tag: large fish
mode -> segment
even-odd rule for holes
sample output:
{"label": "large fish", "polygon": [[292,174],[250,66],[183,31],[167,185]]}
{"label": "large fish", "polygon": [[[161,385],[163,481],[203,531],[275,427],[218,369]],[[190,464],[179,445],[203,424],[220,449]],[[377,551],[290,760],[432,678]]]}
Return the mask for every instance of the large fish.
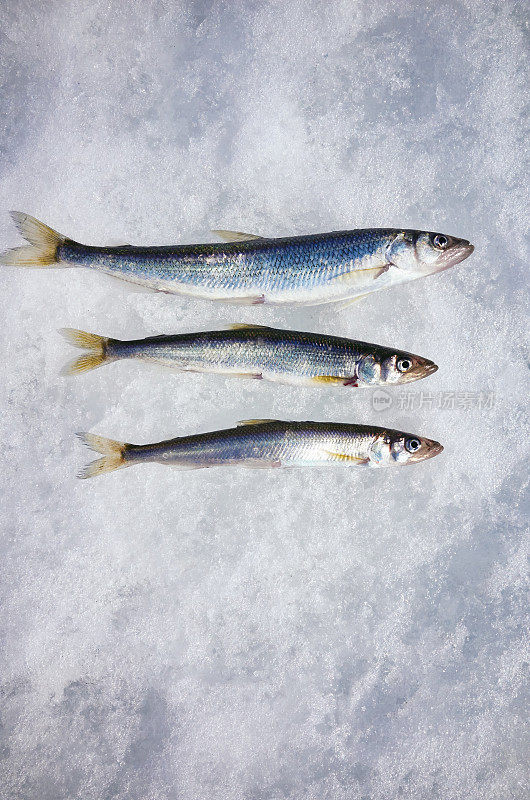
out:
{"label": "large fish", "polygon": [[62,374],[74,374],[92,369],[113,361],[132,358],[164,365],[183,371],[216,373],[228,376],[269,380],[286,384],[326,386],[365,386],[403,384],[425,377],[436,371],[437,367],[431,360],[403,351],[329,335],[285,330],[246,324],[236,324],[225,330],[152,337],[138,340],[124,341],[100,336],[73,329],[63,329],[62,333],[69,342],[88,351],[66,367]]}
{"label": "large fish", "polygon": [[373,291],[444,270],[463,260],[473,252],[473,246],[466,240],[442,234],[400,229],[364,229],[280,238],[268,238],[226,231],[215,231],[228,242],[224,243],[137,247],[129,245],[106,247],[87,246],[67,238],[30,216],[19,212],[12,212],[12,216],[21,234],[31,244],[5,252],[1,258],[3,264],[24,267],[84,267],[100,271],[153,290],[240,304],[313,305],[351,300]]}
{"label": "large fish", "polygon": [[439,443],[416,435],[374,426],[319,422],[295,422],[272,420],[244,420],[235,428],[181,437],[153,444],[137,445],[112,440],[88,433],[78,434],[84,443],[105,456],[91,463],[79,473],[78,477],[86,478],[141,463],[154,462],[184,469],[198,469],[218,466],[237,465],[249,468],[268,468],[337,465],[362,465],[376,467],[411,464],[433,457],[444,449]]}

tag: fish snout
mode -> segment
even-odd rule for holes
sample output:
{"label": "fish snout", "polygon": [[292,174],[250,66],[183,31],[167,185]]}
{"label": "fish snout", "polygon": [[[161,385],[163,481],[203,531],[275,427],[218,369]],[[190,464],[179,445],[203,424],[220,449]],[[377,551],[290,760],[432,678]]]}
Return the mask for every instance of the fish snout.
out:
{"label": "fish snout", "polygon": [[474,251],[474,247],[468,240],[460,239],[457,245],[460,249],[462,254],[462,260],[466,258],[471,255]]}
{"label": "fish snout", "polygon": [[401,375],[400,379],[400,383],[407,383],[422,379],[434,373],[438,370],[438,366],[433,362],[428,359],[418,356],[412,357],[413,363],[412,367],[406,372]]}
{"label": "fish snout", "polygon": [[434,457],[440,454],[444,449],[440,443],[433,440],[425,440],[425,450],[423,456],[423,460],[429,459]]}
{"label": "fish snout", "polygon": [[423,369],[423,376],[425,377],[434,373],[438,370],[438,366],[433,362],[429,362],[431,363],[426,364]]}
{"label": "fish snout", "polygon": [[474,251],[474,247],[468,240],[462,239],[454,239],[452,246],[447,249],[440,261],[440,269],[437,271],[442,271],[461,262],[469,257]]}
{"label": "fish snout", "polygon": [[440,454],[444,448],[438,441],[417,437],[417,441],[421,443],[417,450],[409,458],[408,463],[417,463],[434,457]]}

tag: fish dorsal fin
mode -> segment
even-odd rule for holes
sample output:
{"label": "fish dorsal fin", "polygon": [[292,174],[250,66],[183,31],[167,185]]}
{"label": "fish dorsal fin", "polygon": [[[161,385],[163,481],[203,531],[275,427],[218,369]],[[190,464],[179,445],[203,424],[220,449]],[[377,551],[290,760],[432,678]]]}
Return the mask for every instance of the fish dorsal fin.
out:
{"label": "fish dorsal fin", "polygon": [[242,426],[257,425],[267,423],[279,422],[279,420],[273,419],[250,419],[246,420],[241,420],[237,422],[237,427]]}
{"label": "fish dorsal fin", "polygon": [[260,240],[264,238],[260,236],[252,234],[241,232],[225,230],[216,229],[211,232],[228,242],[236,242],[243,241]]}
{"label": "fish dorsal fin", "polygon": [[227,326],[229,330],[244,330],[248,329],[253,330],[271,330],[271,328],[267,326],[260,325],[247,323],[232,323]]}

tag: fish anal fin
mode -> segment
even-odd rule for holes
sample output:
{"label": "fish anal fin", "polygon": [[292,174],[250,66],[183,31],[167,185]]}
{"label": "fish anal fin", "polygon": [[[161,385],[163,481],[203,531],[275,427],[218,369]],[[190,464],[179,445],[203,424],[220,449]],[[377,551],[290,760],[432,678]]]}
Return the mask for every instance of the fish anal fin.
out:
{"label": "fish anal fin", "polygon": [[115,274],[110,272],[105,274],[114,281],[119,280],[123,285],[124,281],[128,286],[128,291],[141,294],[153,294],[163,290],[148,286],[133,280],[123,274]]}
{"label": "fish anal fin", "polygon": [[278,468],[282,466],[281,460],[273,460],[246,458],[235,459],[211,460],[206,459],[202,460],[175,462],[168,464],[174,469],[184,471],[210,468],[222,466],[238,466],[250,469],[261,469]]}
{"label": "fish anal fin", "polygon": [[247,459],[244,461],[240,462],[240,465],[246,468],[251,469],[263,469],[278,468],[282,467],[281,461],[277,460],[251,459]]}
{"label": "fish anal fin", "polygon": [[182,471],[189,471],[208,468],[212,466],[217,466],[217,464],[203,463],[185,463],[187,462],[180,463],[177,462],[168,464],[172,469]]}
{"label": "fish anal fin", "polygon": [[262,240],[264,237],[257,235],[242,232],[225,230],[220,229],[216,229],[211,232],[228,242],[250,241],[255,240]]}

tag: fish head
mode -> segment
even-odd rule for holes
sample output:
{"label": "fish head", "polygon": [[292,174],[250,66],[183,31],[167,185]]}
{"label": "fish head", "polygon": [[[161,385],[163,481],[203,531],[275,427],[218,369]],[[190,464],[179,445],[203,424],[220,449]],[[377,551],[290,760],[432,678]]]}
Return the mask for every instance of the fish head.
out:
{"label": "fish head", "polygon": [[383,360],[381,366],[381,378],[380,383],[385,384],[402,384],[412,382],[426,377],[436,372],[438,368],[435,363],[423,357],[408,353],[398,351],[393,353]]}
{"label": "fish head", "polygon": [[408,434],[398,431],[388,430],[376,437],[370,446],[369,451],[370,462],[375,466],[381,466],[404,465],[419,462],[434,457],[443,451],[443,446],[438,442],[413,434]]}
{"label": "fish head", "polygon": [[464,260],[473,252],[474,247],[466,240],[440,233],[407,230],[398,232],[386,250],[386,258],[388,262],[403,272],[404,276],[409,278],[420,277],[445,270]]}
{"label": "fish head", "polygon": [[437,365],[425,358],[401,351],[397,351],[378,349],[377,353],[365,355],[357,364],[357,376],[358,384],[365,386],[399,384],[411,382],[428,376],[438,369]]}

